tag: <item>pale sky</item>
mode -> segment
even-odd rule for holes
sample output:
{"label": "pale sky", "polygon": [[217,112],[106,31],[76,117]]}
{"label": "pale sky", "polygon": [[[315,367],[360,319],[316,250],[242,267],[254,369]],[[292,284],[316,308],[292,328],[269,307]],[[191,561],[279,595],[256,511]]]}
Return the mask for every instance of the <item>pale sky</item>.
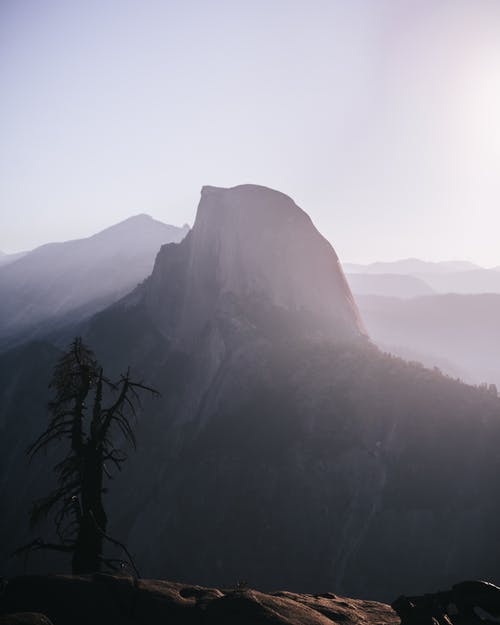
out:
{"label": "pale sky", "polygon": [[84,236],[143,211],[172,224],[192,223],[202,184],[229,186],[249,182],[274,187],[292,196],[333,244],[343,261],[366,262],[414,256],[429,260],[466,259],[488,266],[500,264],[500,0],[57,0],[4,0],[0,1],[0,249],[11,253],[50,241]]}

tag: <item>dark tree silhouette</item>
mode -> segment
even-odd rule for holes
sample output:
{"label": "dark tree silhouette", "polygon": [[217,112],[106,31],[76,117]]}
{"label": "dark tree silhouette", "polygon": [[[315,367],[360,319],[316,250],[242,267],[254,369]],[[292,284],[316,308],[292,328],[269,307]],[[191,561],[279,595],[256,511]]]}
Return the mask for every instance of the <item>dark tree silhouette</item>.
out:
{"label": "dark tree silhouette", "polygon": [[131,422],[140,403],[140,394],[144,392],[158,396],[154,389],[132,379],[129,370],[115,382],[108,378],[93,353],[79,338],[75,338],[55,367],[49,388],[53,390],[54,398],[49,404],[50,421],[47,428],[27,450],[30,458],[56,442],[59,449],[63,443],[67,444],[66,456],[54,467],[58,486],[52,493],[34,503],[31,515],[32,525],[53,512],[59,542],[49,543],[39,539],[19,549],[18,553],[41,549],[49,549],[72,554],[72,569],[75,574],[98,572],[104,563],[114,568],[119,561],[104,557],[103,546],[105,540],[122,547],[135,568],[126,547],[107,534],[107,516],[103,504],[104,480],[111,477],[110,468],[120,469],[128,454],[113,441],[121,434],[125,442],[135,447],[136,441]]}

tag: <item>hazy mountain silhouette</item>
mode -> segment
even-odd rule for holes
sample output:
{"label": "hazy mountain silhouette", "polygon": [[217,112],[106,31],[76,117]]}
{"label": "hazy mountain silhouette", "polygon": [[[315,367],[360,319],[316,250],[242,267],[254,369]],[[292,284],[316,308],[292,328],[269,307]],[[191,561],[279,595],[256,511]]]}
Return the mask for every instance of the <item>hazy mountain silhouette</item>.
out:
{"label": "hazy mountain silhouette", "polygon": [[434,290],[423,280],[414,276],[399,274],[375,274],[349,273],[345,276],[354,295],[378,295],[402,298],[409,298],[433,294]]}
{"label": "hazy mountain silhouette", "polygon": [[[162,246],[150,277],[120,301],[94,316],[85,327],[85,339],[96,349],[107,370],[121,371],[126,365],[163,393],[160,401],[146,403],[136,430],[140,447],[110,491],[107,502],[113,534],[126,540],[145,574],[223,586],[243,578],[258,587],[318,592],[319,588],[365,597],[392,598],[410,588],[416,593],[447,586],[458,578],[488,578],[498,582],[500,500],[491,489],[499,470],[500,401],[493,389],[475,389],[426,368],[381,353],[368,339],[335,252],[300,208],[286,195],[252,184],[228,189],[204,187],[194,227],[181,243]],[[43,463],[28,468],[23,450],[44,421],[45,379],[58,351],[40,342],[0,355],[0,421],[3,425],[0,458],[11,481],[0,484],[2,501],[9,502],[2,519],[1,556],[28,535],[19,522],[33,496],[43,491]],[[37,561],[41,570],[55,564]],[[40,371],[32,390],[29,380]]]}
{"label": "hazy mountain silhouette", "polygon": [[381,275],[394,274],[418,280],[421,288],[425,282],[429,289],[428,293],[420,292],[414,287],[414,296],[429,294],[433,292],[442,293],[476,294],[489,293],[500,293],[500,273],[497,268],[485,269],[467,261],[427,262],[416,259],[408,259],[394,262],[378,262],[367,265],[346,263],[343,268],[349,276],[357,276],[350,278],[360,294],[369,294],[393,297],[412,297],[411,283],[398,283],[393,279],[382,279]]}
{"label": "hazy mountain silhouette", "polygon": [[[345,268],[355,273],[347,273],[347,278],[360,307],[370,335],[380,347],[404,358],[423,362],[427,366],[438,366],[445,372],[471,383],[500,383],[499,327],[498,322],[500,310],[500,272],[494,268],[484,269],[467,262],[456,261],[440,263],[431,263],[413,259],[388,263],[374,263],[370,265],[344,264]],[[405,302],[400,301],[424,296],[422,300]],[[389,275],[384,273],[389,267],[397,273]]]}
{"label": "hazy mountain silhouette", "polygon": [[93,313],[119,298],[129,291],[150,273],[156,253],[162,244],[173,241],[180,241],[188,230],[187,226],[180,228],[159,222],[146,215],[137,215],[88,238],[58,243],[49,243],[23,255],[14,261],[0,267],[0,340],[14,337],[20,333],[34,334],[41,329],[45,330],[57,320],[76,320]]}
{"label": "hazy mountain silhouette", "polygon": [[369,264],[344,263],[344,270],[349,273],[382,274],[398,274],[409,275],[432,274],[445,274],[480,269],[482,268],[477,265],[467,261],[448,261],[434,262],[424,261],[414,258],[409,258],[396,261],[384,262],[376,262]]}
{"label": "hazy mountain silhouette", "polygon": [[478,294],[491,293],[500,294],[500,272],[493,269],[476,269],[467,271],[444,274],[421,275],[420,277],[424,280],[437,292],[443,293],[468,294]]}
{"label": "hazy mountain silhouette", "polygon": [[0,267],[3,267],[14,262],[24,256],[28,252],[20,252],[16,253],[8,254],[2,251],[0,251]]}
{"label": "hazy mountain silhouette", "polygon": [[358,295],[357,301],[371,338],[378,344],[403,357],[408,357],[411,350],[418,354],[417,358],[429,366],[439,366],[449,374],[462,376],[467,382],[476,383],[486,382],[495,383],[500,387],[500,294],[484,294],[480,295],[438,295],[406,301],[394,298]]}

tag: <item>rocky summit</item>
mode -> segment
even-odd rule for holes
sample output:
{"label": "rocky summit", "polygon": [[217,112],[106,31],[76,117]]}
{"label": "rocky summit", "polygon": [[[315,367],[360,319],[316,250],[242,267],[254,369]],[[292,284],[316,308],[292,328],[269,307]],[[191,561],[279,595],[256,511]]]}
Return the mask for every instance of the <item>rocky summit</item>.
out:
{"label": "rocky summit", "polygon": [[203,187],[193,230],[180,245],[164,245],[158,255],[151,278],[133,297],[143,297],[148,312],[162,333],[176,342],[196,343],[207,326],[238,307],[239,316],[246,316],[249,322],[257,322],[258,314],[294,317],[304,333],[346,340],[364,335],[364,330],[355,304],[336,253],[328,241],[317,231],[308,215],[283,193],[255,185],[242,185],[230,189]]}

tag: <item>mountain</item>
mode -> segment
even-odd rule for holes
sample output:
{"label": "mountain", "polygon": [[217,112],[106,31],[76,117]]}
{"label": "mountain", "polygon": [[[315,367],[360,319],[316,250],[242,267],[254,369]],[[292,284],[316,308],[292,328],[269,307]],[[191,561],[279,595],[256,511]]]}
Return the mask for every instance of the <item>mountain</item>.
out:
{"label": "mountain", "polygon": [[[353,269],[355,273],[348,273],[347,278],[359,306],[371,338],[383,349],[407,359],[419,361],[430,367],[437,366],[448,374],[474,384],[486,382],[500,384],[500,359],[498,355],[499,336],[498,317],[500,310],[500,273],[494,269],[470,268],[472,264],[463,262],[437,263],[427,263],[413,259],[391,263],[377,263],[367,266],[345,264],[344,268]],[[402,273],[391,274],[377,273],[389,267]],[[421,298],[417,301],[403,302],[412,298]],[[360,271],[371,271],[371,273],[356,273]]]}
{"label": "mountain", "polygon": [[[180,247],[163,247],[158,255],[151,278],[131,299],[142,296],[146,309],[165,335],[196,341],[208,323],[213,323],[230,308],[242,303],[257,314],[286,313],[316,335],[320,329],[328,335],[347,338],[364,334],[355,304],[334,250],[313,226],[309,217],[284,194],[254,185],[244,185],[231,189],[204,187],[196,219],[196,227]],[[167,313],[173,300],[183,312],[182,316]]]}
{"label": "mountain", "polygon": [[445,293],[468,294],[476,294],[491,293],[500,294],[500,272],[490,269],[477,269],[473,270],[457,272],[451,272],[447,274],[431,274],[420,275],[420,278],[426,281],[436,292]]}
{"label": "mountain", "polygon": [[146,215],[137,215],[88,238],[44,245],[23,255],[15,261],[0,267],[0,340],[6,340],[20,334],[24,336],[35,336],[48,329],[55,323],[75,321],[92,314],[118,299],[133,288],[150,273],[156,253],[163,243],[182,240],[188,230],[187,226],[179,228],[161,223]]}
{"label": "mountain", "polygon": [[496,383],[500,388],[500,294],[462,295],[450,294],[419,298],[407,301],[393,298],[370,296],[358,296],[357,301],[370,336],[378,344],[392,352],[406,358],[414,351],[417,359],[429,366],[438,366],[451,375],[458,375],[470,383]]}
{"label": "mountain", "polygon": [[426,295],[431,295],[435,292],[428,284],[421,279],[410,275],[396,274],[377,274],[349,273],[345,276],[354,295],[378,295],[392,297],[405,298],[403,299]]}
{"label": "mountain", "polygon": [[[263,187],[244,185],[230,189],[203,188],[194,227],[180,243],[161,246],[151,275],[124,298],[95,315],[80,329],[111,376],[131,365],[134,375],[161,391],[161,399],[146,401],[136,427],[138,448],[110,486],[106,501],[112,535],[126,542],[144,575],[228,587],[243,579],[261,589],[287,588],[293,591],[315,593],[321,590],[387,600],[406,592],[423,593],[469,577],[498,581],[500,500],[492,489],[499,471],[500,401],[494,389],[473,388],[420,365],[381,353],[368,338],[336,254],[305,213],[286,195]],[[27,518],[30,501],[50,488],[49,469],[63,450],[28,466],[23,451],[46,421],[47,378],[59,352],[47,343],[35,343],[0,355],[0,459],[2,463],[1,500],[8,502],[0,521],[0,559],[5,559],[5,574],[21,570],[22,563],[5,558],[11,547],[34,537],[20,519]],[[29,568],[54,571],[62,566],[61,560],[33,558]],[[51,539],[48,525],[38,530]]]}
{"label": "mountain", "polygon": [[452,261],[430,262],[414,258],[410,258],[401,260],[388,262],[375,262],[367,265],[351,263],[344,263],[344,270],[348,273],[381,274],[397,274],[408,275],[431,274],[446,274],[450,273],[463,272],[471,270],[482,269],[477,265],[467,261]]}
{"label": "mountain", "polygon": [[0,267],[3,267],[15,261],[24,256],[27,252],[20,252],[16,253],[8,254],[2,251],[0,251]]}
{"label": "mountain", "polygon": [[[449,293],[467,294],[496,293],[500,294],[500,272],[496,268],[486,269],[465,261],[427,262],[416,259],[407,259],[393,262],[378,262],[367,265],[345,263],[344,268],[350,280],[357,289],[357,293],[365,295],[371,294],[392,297],[409,297],[408,293],[413,293],[417,296],[435,292],[444,294]],[[409,280],[418,280],[421,292],[417,292],[416,285],[411,283],[398,285],[394,278],[382,277],[388,275],[405,277]],[[422,292],[427,287],[427,293]]]}

